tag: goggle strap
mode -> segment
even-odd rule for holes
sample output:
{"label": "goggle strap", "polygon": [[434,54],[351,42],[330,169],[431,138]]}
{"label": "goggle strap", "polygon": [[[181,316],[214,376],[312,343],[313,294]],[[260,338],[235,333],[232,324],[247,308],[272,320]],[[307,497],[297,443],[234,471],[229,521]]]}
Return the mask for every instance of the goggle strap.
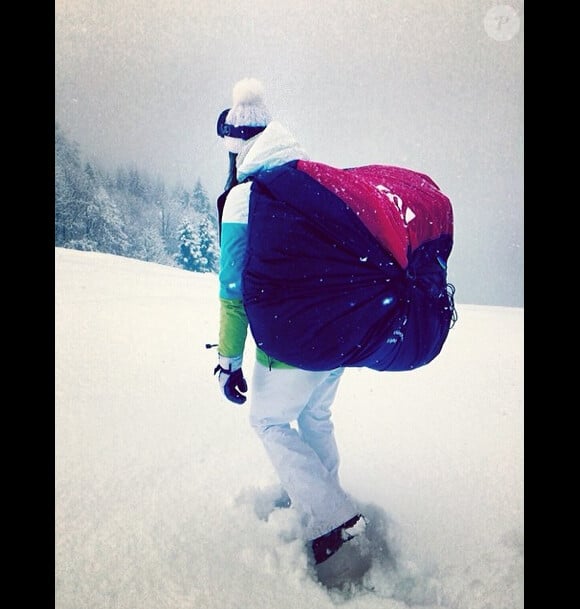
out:
{"label": "goggle strap", "polygon": [[230,109],[226,109],[219,115],[217,126],[217,133],[221,138],[226,136],[240,139],[247,140],[253,137],[264,130],[266,126],[235,126],[225,122],[228,113]]}

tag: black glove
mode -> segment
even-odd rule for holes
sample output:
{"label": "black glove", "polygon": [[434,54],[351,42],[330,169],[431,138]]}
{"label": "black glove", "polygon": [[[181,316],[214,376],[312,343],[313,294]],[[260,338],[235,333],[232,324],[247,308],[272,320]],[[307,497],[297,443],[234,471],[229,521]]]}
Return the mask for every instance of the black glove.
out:
{"label": "black glove", "polygon": [[241,366],[242,360],[242,356],[231,358],[225,357],[220,355],[218,364],[214,370],[214,375],[219,372],[218,379],[221,390],[227,399],[237,404],[244,404],[247,398],[241,394],[247,392],[248,388]]}

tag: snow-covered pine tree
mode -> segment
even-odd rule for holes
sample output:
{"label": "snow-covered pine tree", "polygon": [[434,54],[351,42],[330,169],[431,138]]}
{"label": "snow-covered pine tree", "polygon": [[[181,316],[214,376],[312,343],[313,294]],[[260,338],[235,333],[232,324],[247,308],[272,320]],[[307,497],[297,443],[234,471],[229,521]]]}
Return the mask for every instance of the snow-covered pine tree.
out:
{"label": "snow-covered pine tree", "polygon": [[211,221],[207,217],[201,216],[197,216],[195,223],[185,219],[178,228],[179,252],[175,254],[174,259],[177,265],[187,270],[198,272],[217,272],[219,259],[219,251],[217,247],[217,232]]}
{"label": "snow-covered pine tree", "polygon": [[194,209],[199,213],[203,215],[212,216],[212,210],[209,197],[199,178],[194,187],[192,195]]}
{"label": "snow-covered pine tree", "polygon": [[88,242],[76,249],[93,249],[94,245],[87,238],[84,219],[86,208],[90,199],[90,186],[83,171],[78,144],[70,141],[57,123],[55,129],[55,245],[61,247],[76,247],[70,243],[79,242]]}

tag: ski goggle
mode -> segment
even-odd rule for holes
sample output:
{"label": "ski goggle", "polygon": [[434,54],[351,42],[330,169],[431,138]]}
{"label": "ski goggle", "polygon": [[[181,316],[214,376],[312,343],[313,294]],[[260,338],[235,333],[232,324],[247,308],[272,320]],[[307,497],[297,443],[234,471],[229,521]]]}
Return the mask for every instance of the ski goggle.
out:
{"label": "ski goggle", "polygon": [[226,117],[230,109],[228,108],[221,113],[217,122],[217,135],[223,138],[225,136],[247,140],[253,137],[264,130],[266,126],[239,126],[237,127],[226,122]]}

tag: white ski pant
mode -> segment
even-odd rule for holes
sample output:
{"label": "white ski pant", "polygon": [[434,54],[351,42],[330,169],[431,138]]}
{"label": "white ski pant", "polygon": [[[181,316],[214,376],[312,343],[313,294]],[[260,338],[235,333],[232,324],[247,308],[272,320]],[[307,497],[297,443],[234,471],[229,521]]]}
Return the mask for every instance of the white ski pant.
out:
{"label": "white ski pant", "polygon": [[341,487],[338,474],[339,459],[330,410],[344,369],[340,368],[330,371],[308,371],[297,369],[272,369],[257,362],[254,368],[250,402],[250,423],[260,438],[284,488],[292,500],[292,505],[299,510],[304,527],[304,538],[310,540],[326,533],[348,520],[358,513],[353,502]]}

